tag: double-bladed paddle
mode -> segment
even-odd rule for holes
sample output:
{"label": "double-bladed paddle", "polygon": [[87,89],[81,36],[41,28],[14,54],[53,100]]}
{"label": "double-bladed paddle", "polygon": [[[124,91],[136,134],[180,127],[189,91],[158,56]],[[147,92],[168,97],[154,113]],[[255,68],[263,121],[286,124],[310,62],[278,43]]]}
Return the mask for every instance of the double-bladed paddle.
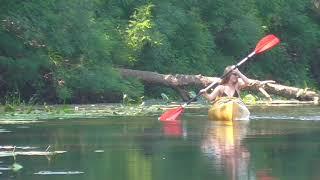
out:
{"label": "double-bladed paddle", "polygon": [[[253,52],[251,53],[234,66],[233,65],[233,69],[235,69],[242,65],[242,64],[255,55],[260,54],[267,51],[271,49],[280,43],[280,41],[275,35],[271,34],[262,38],[257,44]],[[183,114],[185,106],[186,106],[196,99],[197,98],[203,93],[199,92],[197,95],[184,104],[179,106],[179,107],[169,110],[162,114],[159,118],[160,121],[170,121],[175,120],[181,116]],[[218,82],[214,82],[205,88],[207,90],[215,86]],[[229,74],[232,70],[220,77],[222,79]]]}

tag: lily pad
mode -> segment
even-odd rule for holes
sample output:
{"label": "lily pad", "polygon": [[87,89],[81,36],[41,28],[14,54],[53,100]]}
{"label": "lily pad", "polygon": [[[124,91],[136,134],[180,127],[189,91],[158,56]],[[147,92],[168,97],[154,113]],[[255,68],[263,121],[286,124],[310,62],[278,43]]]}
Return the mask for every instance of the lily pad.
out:
{"label": "lily pad", "polygon": [[16,172],[23,168],[23,166],[17,163],[12,164],[10,167],[12,170],[12,171]]}

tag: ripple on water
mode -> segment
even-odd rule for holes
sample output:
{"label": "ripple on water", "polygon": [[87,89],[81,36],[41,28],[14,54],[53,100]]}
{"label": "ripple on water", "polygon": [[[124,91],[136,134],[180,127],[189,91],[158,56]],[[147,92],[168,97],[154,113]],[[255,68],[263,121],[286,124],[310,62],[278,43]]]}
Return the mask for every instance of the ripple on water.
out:
{"label": "ripple on water", "polygon": [[264,120],[268,119],[273,120],[304,120],[308,121],[306,120],[313,121],[320,121],[320,116],[291,116],[279,115],[269,116],[265,116],[253,115],[249,117],[251,118],[249,119],[254,120]]}
{"label": "ripple on water", "polygon": [[0,129],[0,133],[7,133],[11,132],[11,131],[4,129]]}
{"label": "ripple on water", "polygon": [[15,128],[20,129],[29,129],[31,127],[29,126],[18,126]]}
{"label": "ripple on water", "polygon": [[0,170],[3,171],[7,171],[12,170],[12,168],[6,167],[0,167]]}

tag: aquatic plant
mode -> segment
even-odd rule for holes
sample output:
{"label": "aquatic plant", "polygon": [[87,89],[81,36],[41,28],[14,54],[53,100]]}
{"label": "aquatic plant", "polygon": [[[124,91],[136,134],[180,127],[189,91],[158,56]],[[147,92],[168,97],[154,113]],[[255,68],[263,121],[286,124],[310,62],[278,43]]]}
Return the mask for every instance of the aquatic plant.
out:
{"label": "aquatic plant", "polygon": [[244,103],[249,104],[256,104],[256,99],[257,99],[254,95],[250,94],[248,94],[242,99]]}

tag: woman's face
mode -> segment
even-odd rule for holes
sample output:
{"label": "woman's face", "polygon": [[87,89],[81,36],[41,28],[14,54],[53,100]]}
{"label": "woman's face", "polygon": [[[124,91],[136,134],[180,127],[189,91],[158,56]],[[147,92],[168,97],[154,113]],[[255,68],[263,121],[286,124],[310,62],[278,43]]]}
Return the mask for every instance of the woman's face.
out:
{"label": "woman's face", "polygon": [[229,82],[233,83],[234,84],[238,82],[238,75],[237,74],[232,72],[230,76]]}

